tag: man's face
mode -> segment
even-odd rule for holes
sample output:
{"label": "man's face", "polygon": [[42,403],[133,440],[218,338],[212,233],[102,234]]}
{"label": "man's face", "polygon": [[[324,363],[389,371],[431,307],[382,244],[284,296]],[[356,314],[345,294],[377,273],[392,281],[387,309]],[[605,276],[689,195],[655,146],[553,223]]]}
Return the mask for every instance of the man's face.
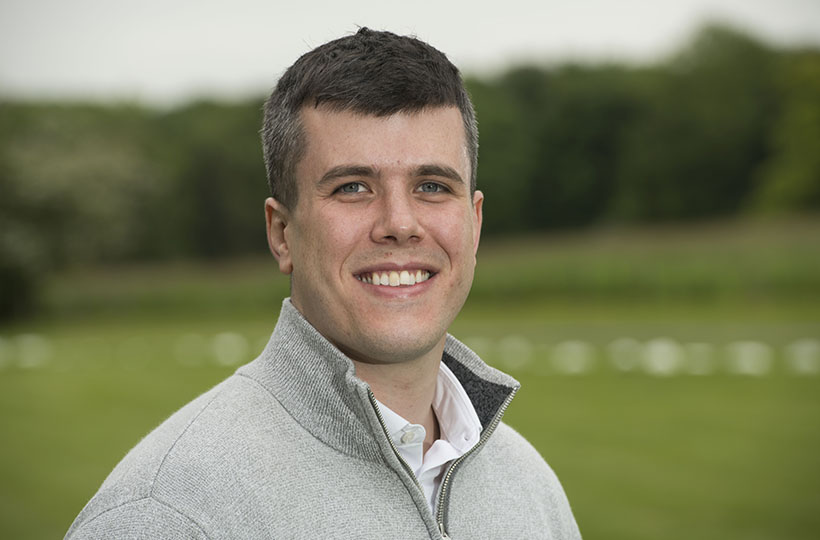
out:
{"label": "man's face", "polygon": [[472,283],[481,222],[482,193],[469,194],[470,169],[461,114],[454,106],[380,117],[310,108],[303,109],[302,118],[308,144],[296,171],[298,202],[290,211],[271,198],[266,204],[270,245],[282,271],[292,275],[292,303],[318,331],[353,359],[370,363],[395,363],[419,358],[443,345],[446,330],[462,307]]}

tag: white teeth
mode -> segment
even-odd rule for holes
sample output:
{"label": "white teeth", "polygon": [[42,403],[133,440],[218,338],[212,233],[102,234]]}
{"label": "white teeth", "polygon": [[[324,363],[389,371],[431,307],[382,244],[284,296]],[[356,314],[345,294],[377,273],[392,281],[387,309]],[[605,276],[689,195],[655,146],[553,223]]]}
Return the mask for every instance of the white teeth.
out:
{"label": "white teeth", "polygon": [[429,279],[431,275],[429,271],[423,270],[410,271],[406,270],[401,271],[379,272],[374,272],[371,274],[364,274],[356,276],[359,280],[369,284],[394,287],[403,286],[411,286]]}

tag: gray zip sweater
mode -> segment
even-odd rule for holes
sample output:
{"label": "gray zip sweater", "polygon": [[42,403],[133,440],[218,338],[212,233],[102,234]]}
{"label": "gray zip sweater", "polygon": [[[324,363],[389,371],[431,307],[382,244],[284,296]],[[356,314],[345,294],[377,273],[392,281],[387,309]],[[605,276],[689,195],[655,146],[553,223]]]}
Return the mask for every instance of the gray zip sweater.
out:
{"label": "gray zip sweater", "polygon": [[449,467],[441,484],[437,516],[432,514],[418,483],[394,450],[381,421],[368,385],[355,376],[352,362],[320,335],[286,299],[276,329],[261,356],[178,411],[141,441],[112,472],[69,529],[66,538],[123,539],[129,538],[207,539],[440,539],[467,540],[490,539],[579,539],[580,534],[558,479],[533,447],[500,420],[519,383],[485,364],[470,350],[448,334],[443,360],[459,379],[475,407],[483,427],[480,442],[466,456]]}

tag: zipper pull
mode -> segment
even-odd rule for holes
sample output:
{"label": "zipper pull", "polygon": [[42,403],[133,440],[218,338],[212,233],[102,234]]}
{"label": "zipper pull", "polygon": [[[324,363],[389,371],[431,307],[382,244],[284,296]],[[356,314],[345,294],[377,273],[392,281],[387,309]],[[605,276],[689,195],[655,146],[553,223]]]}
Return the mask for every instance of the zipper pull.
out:
{"label": "zipper pull", "polygon": [[443,540],[451,540],[451,539],[447,534],[445,531],[444,525],[443,522],[438,524],[440,525],[439,526],[440,530]]}

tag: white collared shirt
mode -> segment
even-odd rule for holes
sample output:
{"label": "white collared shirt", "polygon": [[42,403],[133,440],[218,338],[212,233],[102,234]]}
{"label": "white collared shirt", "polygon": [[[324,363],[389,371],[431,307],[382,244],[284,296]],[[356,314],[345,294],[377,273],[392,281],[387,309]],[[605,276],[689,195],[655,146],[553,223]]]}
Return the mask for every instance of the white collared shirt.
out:
{"label": "white collared shirt", "polygon": [[480,439],[481,425],[475,410],[463,387],[453,373],[445,364],[441,362],[432,404],[439,424],[440,436],[424,455],[423,447],[426,431],[422,425],[412,424],[380,402],[377,402],[389,435],[401,456],[413,471],[423,490],[432,512],[435,513],[438,491],[446,465],[469,451]]}

